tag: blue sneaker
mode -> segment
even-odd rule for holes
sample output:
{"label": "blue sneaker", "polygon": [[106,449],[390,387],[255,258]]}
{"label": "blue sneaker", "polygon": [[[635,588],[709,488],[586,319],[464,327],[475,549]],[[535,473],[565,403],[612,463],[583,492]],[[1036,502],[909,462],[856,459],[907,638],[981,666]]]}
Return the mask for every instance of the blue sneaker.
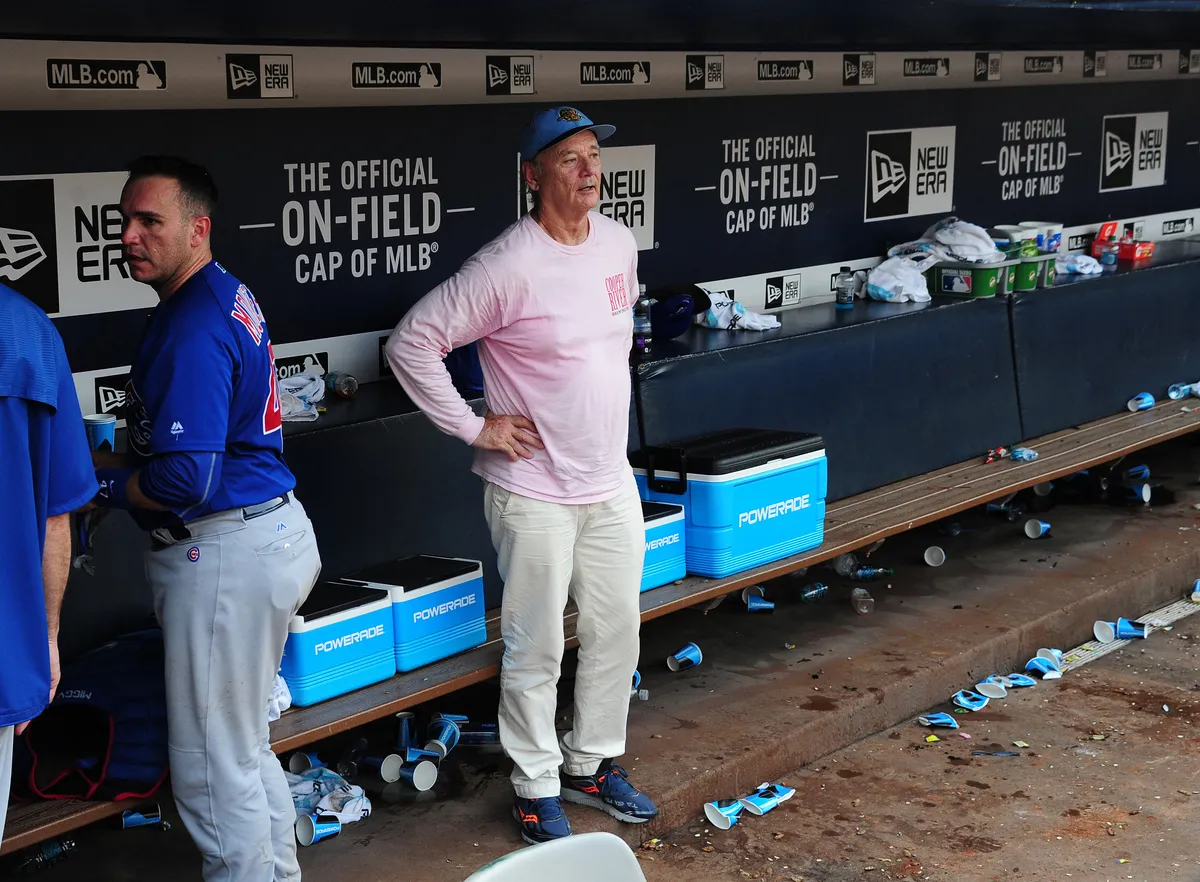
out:
{"label": "blue sneaker", "polygon": [[571,836],[571,829],[569,821],[562,809],[560,797],[552,797],[527,799],[516,796],[513,807],[513,815],[520,825],[522,838],[529,844],[538,844]]}
{"label": "blue sneaker", "polygon": [[571,802],[597,808],[624,822],[631,823],[645,823],[657,816],[658,811],[651,799],[630,784],[625,769],[606,759],[593,776],[572,776],[564,773],[562,777],[562,798]]}

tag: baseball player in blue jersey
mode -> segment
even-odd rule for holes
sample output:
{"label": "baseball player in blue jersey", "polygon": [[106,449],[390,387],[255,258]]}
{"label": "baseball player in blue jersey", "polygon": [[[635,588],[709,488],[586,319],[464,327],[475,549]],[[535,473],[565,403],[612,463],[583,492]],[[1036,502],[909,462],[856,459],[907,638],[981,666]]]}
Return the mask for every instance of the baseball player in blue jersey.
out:
{"label": "baseball player in blue jersey", "polygon": [[204,879],[232,882],[300,879],[293,830],[295,811],[283,770],[269,745],[268,704],[290,621],[313,587],[321,565],[312,525],[293,492],[295,481],[283,458],[281,410],[271,343],[262,311],[249,289],[212,258],[209,236],[218,191],[206,169],[181,159],[145,156],[133,163],[121,197],[124,255],[133,279],[151,286],[159,295],[130,375],[125,404],[130,453],[98,459],[99,505],[127,509],[152,538],[145,568],[164,635],[172,789],[181,817],[203,856]]}

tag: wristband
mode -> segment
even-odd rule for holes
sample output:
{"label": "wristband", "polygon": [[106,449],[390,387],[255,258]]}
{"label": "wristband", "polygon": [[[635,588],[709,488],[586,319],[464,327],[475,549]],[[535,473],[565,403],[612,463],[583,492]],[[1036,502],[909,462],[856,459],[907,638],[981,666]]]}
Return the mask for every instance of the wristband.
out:
{"label": "wristband", "polygon": [[95,470],[96,478],[100,486],[100,491],[95,500],[98,506],[128,510],[133,508],[127,496],[127,485],[130,478],[137,470],[129,468],[101,468]]}

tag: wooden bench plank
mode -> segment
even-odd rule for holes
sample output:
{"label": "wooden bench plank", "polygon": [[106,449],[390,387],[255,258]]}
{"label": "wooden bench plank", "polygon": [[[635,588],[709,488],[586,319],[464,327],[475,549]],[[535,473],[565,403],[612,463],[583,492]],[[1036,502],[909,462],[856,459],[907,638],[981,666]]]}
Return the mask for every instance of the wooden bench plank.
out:
{"label": "wooden bench plank", "polygon": [[[1118,458],[1200,428],[1200,412],[1186,412],[1179,403],[1167,401],[1144,413],[1116,415],[1024,443],[1040,453],[1034,463],[1016,463],[1009,460],[985,464],[982,457],[832,503],[827,508],[825,540],[819,548],[718,580],[693,576],[640,595],[642,621],[647,621],[831,559],[893,535],[941,519],[1048,480]],[[271,726],[272,748],[283,753],[497,676],[503,651],[499,630],[499,610],[490,610],[487,617],[487,641],[480,647],[369,687],[305,708],[292,708]],[[63,801],[15,806],[10,811],[1,853],[8,853],[137,806],[136,801],[118,803]],[[564,633],[568,649],[578,645],[575,635],[576,610],[569,606],[564,616]]]}

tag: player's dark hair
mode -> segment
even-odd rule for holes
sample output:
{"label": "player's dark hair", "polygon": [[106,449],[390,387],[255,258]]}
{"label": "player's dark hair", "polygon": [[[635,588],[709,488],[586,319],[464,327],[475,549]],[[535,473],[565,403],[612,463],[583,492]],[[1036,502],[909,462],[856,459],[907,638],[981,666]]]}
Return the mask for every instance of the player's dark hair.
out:
{"label": "player's dark hair", "polygon": [[210,173],[203,166],[180,157],[152,155],[138,157],[128,165],[129,181],[158,176],[173,178],[178,184],[183,208],[189,219],[201,216],[213,217],[218,201],[218,190]]}

